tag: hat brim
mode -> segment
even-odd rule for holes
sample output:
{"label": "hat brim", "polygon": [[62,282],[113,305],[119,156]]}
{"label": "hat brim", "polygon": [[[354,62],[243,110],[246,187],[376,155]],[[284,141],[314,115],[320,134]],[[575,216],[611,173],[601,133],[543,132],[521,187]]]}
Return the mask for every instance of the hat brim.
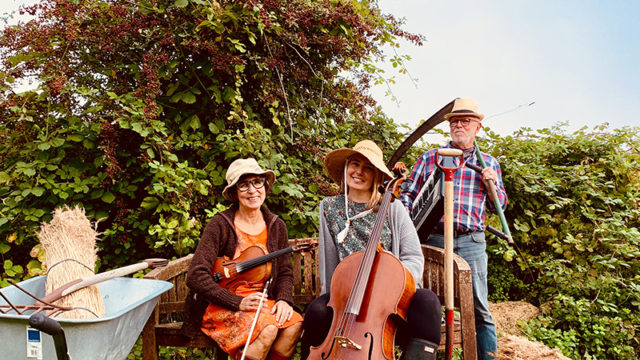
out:
{"label": "hat brim", "polygon": [[225,187],[222,193],[222,194],[227,200],[231,200],[230,196],[229,195],[229,191],[232,190],[241,177],[248,175],[265,175],[267,176],[267,180],[272,186],[276,179],[275,173],[271,170],[264,170],[266,171],[258,172],[248,172],[240,174],[234,181]]}
{"label": "hat brim", "polygon": [[359,154],[365,157],[379,171],[388,179],[392,179],[393,176],[384,163],[380,163],[377,159],[373,159],[366,154],[349,148],[342,148],[330,152],[326,156],[324,162],[325,168],[329,176],[336,184],[340,184],[342,181],[344,170],[344,166],[348,158],[355,154]]}
{"label": "hat brim", "polygon": [[444,119],[448,121],[451,117],[458,116],[469,116],[478,118],[481,122],[483,120],[484,116],[485,115],[481,114],[470,112],[458,112],[454,113],[449,113],[445,115],[444,114]]}

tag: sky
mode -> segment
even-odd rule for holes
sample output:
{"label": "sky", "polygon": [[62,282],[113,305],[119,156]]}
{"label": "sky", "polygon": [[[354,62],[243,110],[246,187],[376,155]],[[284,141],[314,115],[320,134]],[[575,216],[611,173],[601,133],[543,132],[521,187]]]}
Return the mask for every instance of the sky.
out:
{"label": "sky", "polygon": [[[390,86],[400,104],[384,96],[385,88],[377,88],[373,95],[389,116],[414,128],[455,97],[470,97],[478,102],[480,112],[485,114],[484,126],[501,135],[510,135],[519,128],[526,127],[534,129],[548,128],[563,122],[568,123],[568,130],[573,131],[585,126],[591,127],[607,122],[613,128],[640,126],[640,115],[636,112],[640,102],[640,22],[636,19],[640,11],[640,0],[484,0],[480,1],[410,0],[380,0],[379,5],[383,11],[405,19],[405,30],[424,35],[426,40],[421,48],[404,42],[396,51],[413,57],[405,66],[412,77],[396,74],[397,83]],[[387,65],[386,70],[391,74],[392,68]],[[417,78],[417,85],[410,78]]]}
{"label": "sky", "polygon": [[[510,135],[521,127],[538,129],[551,127],[560,123],[568,123],[568,130],[573,131],[585,126],[591,127],[607,122],[613,128],[640,125],[637,108],[640,101],[640,22],[636,18],[640,12],[640,1],[632,0],[379,0],[378,4],[383,11],[405,20],[404,30],[424,35],[426,39],[422,47],[402,41],[397,53],[410,55],[412,59],[405,65],[409,75],[398,74],[386,62],[380,65],[397,82],[389,87],[398,101],[386,96],[387,86],[375,87],[372,94],[386,113],[396,121],[413,129],[443,106],[456,97],[470,97],[478,101],[480,113],[485,114],[484,126],[501,135]],[[0,0],[0,14],[17,9],[20,4],[37,2],[37,0]],[[394,49],[384,49],[389,56],[393,55]],[[443,123],[441,129],[448,130]]]}

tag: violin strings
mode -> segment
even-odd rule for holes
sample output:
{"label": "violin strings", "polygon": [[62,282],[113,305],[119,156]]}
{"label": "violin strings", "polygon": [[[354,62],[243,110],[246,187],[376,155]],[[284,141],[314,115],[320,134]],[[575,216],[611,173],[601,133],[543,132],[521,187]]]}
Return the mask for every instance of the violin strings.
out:
{"label": "violin strings", "polygon": [[282,249],[265,255],[260,257],[248,260],[241,263],[236,266],[237,271],[240,272],[245,271],[245,269],[250,269],[262,263],[265,263],[271,260],[289,252],[293,251],[292,248]]}

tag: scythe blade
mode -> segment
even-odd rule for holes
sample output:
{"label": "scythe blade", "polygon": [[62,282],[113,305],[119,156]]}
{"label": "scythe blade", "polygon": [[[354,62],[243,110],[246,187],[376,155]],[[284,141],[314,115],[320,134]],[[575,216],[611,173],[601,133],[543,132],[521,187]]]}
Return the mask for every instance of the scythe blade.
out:
{"label": "scythe blade", "polygon": [[450,113],[453,107],[453,100],[443,107],[424,122],[409,135],[396,150],[388,162],[387,167],[391,169],[395,164],[406,152],[411,146],[425,134],[436,126],[444,121],[444,115]]}

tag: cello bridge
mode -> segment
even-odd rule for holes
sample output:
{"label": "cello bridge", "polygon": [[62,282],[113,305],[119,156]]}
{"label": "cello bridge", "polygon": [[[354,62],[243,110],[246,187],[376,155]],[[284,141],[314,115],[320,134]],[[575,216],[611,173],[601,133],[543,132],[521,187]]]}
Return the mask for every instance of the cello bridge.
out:
{"label": "cello bridge", "polygon": [[362,347],[348,338],[340,336],[336,336],[335,339],[336,343],[340,346],[344,348],[348,348],[358,350],[360,350]]}

